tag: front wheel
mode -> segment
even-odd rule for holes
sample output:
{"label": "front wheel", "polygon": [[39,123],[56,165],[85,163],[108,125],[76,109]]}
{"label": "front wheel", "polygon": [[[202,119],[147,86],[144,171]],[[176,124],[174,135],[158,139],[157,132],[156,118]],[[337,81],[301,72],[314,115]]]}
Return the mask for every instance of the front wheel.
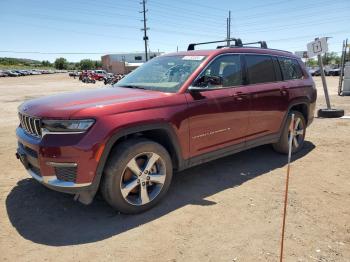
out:
{"label": "front wheel", "polygon": [[290,127],[292,116],[293,113],[294,115],[294,128],[292,132],[293,132],[292,148],[292,153],[295,153],[299,151],[303,146],[305,137],[306,129],[306,122],[304,116],[300,112],[296,111],[292,111],[288,114],[288,118],[283,129],[280,139],[277,143],[273,144],[273,146],[274,150],[280,153],[287,154],[288,154],[289,150]]}
{"label": "front wheel", "polygon": [[131,214],[139,213],[149,209],[158,203],[166,193],[170,185],[172,177],[172,164],[171,159],[166,149],[158,143],[145,139],[133,139],[117,145],[107,162],[101,186],[101,191],[104,198],[111,206],[122,213]]}

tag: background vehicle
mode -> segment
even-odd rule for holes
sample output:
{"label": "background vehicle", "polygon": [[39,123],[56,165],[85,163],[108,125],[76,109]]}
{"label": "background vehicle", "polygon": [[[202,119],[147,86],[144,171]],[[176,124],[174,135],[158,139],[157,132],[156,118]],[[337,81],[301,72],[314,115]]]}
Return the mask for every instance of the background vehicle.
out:
{"label": "background vehicle", "polygon": [[94,83],[95,85],[96,81],[91,75],[86,75],[88,76],[84,76],[81,81],[84,83]]}
{"label": "background vehicle", "polygon": [[330,76],[339,76],[340,74],[340,68],[331,68],[333,69],[329,69],[327,72],[327,75]]}
{"label": "background vehicle", "polygon": [[[321,74],[320,68],[318,68],[318,69],[314,71],[314,76],[320,76]],[[326,71],[324,69],[325,75],[327,75]]]}
{"label": "background vehicle", "polygon": [[20,74],[13,70],[9,70],[5,71],[6,74],[11,77],[15,77],[20,76]]}
{"label": "background vehicle", "polygon": [[9,75],[4,71],[0,70],[0,77],[5,77]]}
{"label": "background vehicle", "polygon": [[112,85],[116,83],[122,79],[125,76],[120,74],[116,75],[112,74],[110,75],[106,78],[104,79],[104,83],[105,85],[109,84],[113,84]]}
{"label": "background vehicle", "polygon": [[31,70],[31,74],[34,75],[41,75],[42,73],[40,71],[36,70]]}
{"label": "background vehicle", "polygon": [[311,76],[315,76],[316,71],[320,69],[318,68],[308,68],[308,70],[311,75]]}
{"label": "background vehicle", "polygon": [[[173,53],[154,58],[125,77],[111,88],[105,88],[36,99],[23,103],[19,108],[20,125],[16,130],[18,141],[17,157],[21,160],[31,176],[51,189],[76,195],[76,199],[86,204],[91,203],[98,188],[110,206],[125,213],[136,213],[144,211],[156,205],[166,193],[171,183],[173,170],[177,171],[260,145],[271,144],[277,152],[287,153],[291,114],[295,115],[293,147],[293,153],[299,151],[303,145],[307,127],[313,120],[316,98],[315,85],[300,59],[289,52],[267,49],[266,43],[260,42],[262,48],[246,48],[239,39],[233,39],[235,46],[213,50],[203,50]],[[188,49],[192,51],[197,44],[191,44]]]}
{"label": "background vehicle", "polygon": [[71,71],[70,73],[69,71],[69,76],[71,77],[75,77],[74,78],[79,76],[81,73],[82,72],[75,71]]}
{"label": "background vehicle", "polygon": [[79,76],[79,80],[83,80],[82,79],[87,77],[91,75],[93,72],[94,71],[88,70],[84,70],[86,71],[82,71]]}
{"label": "background vehicle", "polygon": [[107,75],[107,72],[103,70],[96,70],[92,72],[91,73],[91,77],[96,80],[101,81],[105,79]]}

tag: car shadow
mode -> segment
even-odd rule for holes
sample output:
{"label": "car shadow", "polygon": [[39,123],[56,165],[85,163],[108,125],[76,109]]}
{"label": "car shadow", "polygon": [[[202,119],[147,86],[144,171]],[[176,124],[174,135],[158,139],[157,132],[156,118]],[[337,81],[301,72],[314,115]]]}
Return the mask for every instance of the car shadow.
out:
{"label": "car shadow", "polygon": [[[36,243],[53,246],[62,246],[83,244],[102,240],[129,230],[163,216],[188,204],[205,206],[217,203],[204,199],[226,189],[238,186],[249,180],[285,165],[287,160],[286,156],[274,152],[269,145],[256,148],[207,163],[178,173],[174,176],[172,184],[165,199],[154,208],[144,213],[136,215],[124,215],[114,211],[100,197],[96,197],[92,205],[86,206],[72,200],[72,195],[55,192],[46,188],[30,178],[19,181],[9,194],[6,200],[6,205],[9,219],[21,236]],[[302,157],[312,151],[316,147],[310,142],[305,141],[303,149],[293,156],[293,161]]]}

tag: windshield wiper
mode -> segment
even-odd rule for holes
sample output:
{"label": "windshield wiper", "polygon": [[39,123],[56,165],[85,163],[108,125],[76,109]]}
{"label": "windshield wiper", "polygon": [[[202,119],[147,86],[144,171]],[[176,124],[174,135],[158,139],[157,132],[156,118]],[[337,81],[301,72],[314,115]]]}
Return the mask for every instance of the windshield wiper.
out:
{"label": "windshield wiper", "polygon": [[133,85],[124,85],[120,86],[117,87],[121,87],[130,88],[141,89],[146,89],[144,87]]}

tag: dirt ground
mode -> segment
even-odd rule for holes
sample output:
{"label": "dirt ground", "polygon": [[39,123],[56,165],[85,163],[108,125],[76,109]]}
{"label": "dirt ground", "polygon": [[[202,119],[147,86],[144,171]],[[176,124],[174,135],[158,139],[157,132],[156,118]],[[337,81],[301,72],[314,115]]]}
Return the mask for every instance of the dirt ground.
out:
{"label": "dirt ground", "polygon": [[[198,261],[278,261],[286,168],[286,157],[273,152],[270,146],[264,146],[208,163],[177,174],[166,198],[161,204],[148,212],[139,215],[129,216],[116,213],[99,197],[92,205],[86,206],[74,201],[72,196],[48,190],[29,177],[15,156],[16,145],[15,128],[18,123],[16,109],[23,100],[44,95],[87,88],[99,88],[104,83],[84,84],[71,78],[66,74],[58,74],[0,79],[0,163],[2,170],[0,177],[0,261]],[[293,158],[287,219],[285,249],[285,261],[350,261],[350,119],[316,119],[307,132],[305,148]],[[332,104],[344,109],[350,116],[350,97],[337,97],[338,77],[328,77]],[[319,92],[317,108],[324,107],[325,103],[320,78],[315,78]]]}

